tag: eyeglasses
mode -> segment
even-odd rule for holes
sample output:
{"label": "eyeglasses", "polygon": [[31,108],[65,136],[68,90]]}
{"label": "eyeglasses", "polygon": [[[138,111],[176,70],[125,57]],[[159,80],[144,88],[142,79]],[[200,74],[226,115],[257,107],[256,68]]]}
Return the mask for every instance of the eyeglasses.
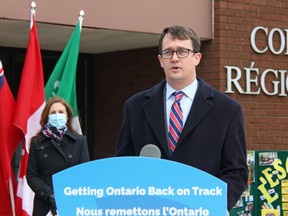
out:
{"label": "eyeglasses", "polygon": [[175,51],[170,49],[164,50],[162,50],[160,54],[162,58],[167,59],[171,59],[173,57],[174,53],[176,53],[179,59],[180,58],[184,58],[188,57],[189,53],[190,50],[192,53],[196,53],[196,52],[190,49],[182,48],[180,49],[179,49]]}

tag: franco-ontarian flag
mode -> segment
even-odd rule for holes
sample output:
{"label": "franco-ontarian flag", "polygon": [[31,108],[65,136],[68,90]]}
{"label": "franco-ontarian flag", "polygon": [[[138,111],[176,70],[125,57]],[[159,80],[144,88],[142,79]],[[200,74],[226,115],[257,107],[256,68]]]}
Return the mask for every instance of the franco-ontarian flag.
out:
{"label": "franco-ontarian flag", "polygon": [[82,25],[83,17],[79,16],[77,25],[76,26],[64,50],[59,59],[46,84],[45,88],[45,92],[46,102],[50,98],[54,96],[58,96],[66,100],[69,104],[73,110],[73,127],[78,133],[82,134],[82,132],[78,116],[77,100],[76,95],[76,76],[78,56],[79,52],[80,40],[80,34]]}

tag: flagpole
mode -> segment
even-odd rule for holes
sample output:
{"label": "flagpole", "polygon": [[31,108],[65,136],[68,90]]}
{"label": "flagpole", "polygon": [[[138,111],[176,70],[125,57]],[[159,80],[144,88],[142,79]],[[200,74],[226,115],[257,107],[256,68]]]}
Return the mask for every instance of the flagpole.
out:
{"label": "flagpole", "polygon": [[31,3],[31,10],[30,17],[31,15],[30,20],[30,30],[32,28],[33,24],[34,17],[33,19],[34,16],[35,18],[36,10],[36,4],[33,0]]}
{"label": "flagpole", "polygon": [[13,216],[16,216],[15,209],[15,204],[14,193],[12,179],[10,175],[9,179],[9,183],[10,197],[12,210]]}
{"label": "flagpole", "polygon": [[79,14],[78,21],[79,19],[80,25],[80,33],[82,29],[83,18],[84,20],[84,14],[85,14],[83,10],[81,10]]}

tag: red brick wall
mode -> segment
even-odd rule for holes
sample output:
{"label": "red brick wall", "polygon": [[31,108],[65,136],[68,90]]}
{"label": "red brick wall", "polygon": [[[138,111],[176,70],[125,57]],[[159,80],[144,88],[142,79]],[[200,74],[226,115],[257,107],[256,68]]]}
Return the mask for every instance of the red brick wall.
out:
{"label": "red brick wall", "polygon": [[[225,92],[227,86],[226,81],[226,71],[225,66],[236,66],[241,69],[243,80],[241,85],[244,89],[245,73],[244,68],[250,68],[252,62],[254,62],[254,69],[258,67],[260,76],[266,69],[284,70],[288,70],[288,56],[283,53],[279,55],[275,55],[269,51],[263,54],[259,54],[254,51],[250,44],[250,35],[252,30],[257,26],[268,27],[270,31],[273,28],[288,29],[288,1],[254,0],[215,0],[215,19],[214,40],[208,42],[204,42],[202,47],[203,57],[202,63],[198,69],[198,74],[215,87]],[[287,96],[268,96],[261,91],[259,95],[250,95],[240,94],[234,89],[236,94],[228,94],[239,101],[244,109],[245,119],[245,126],[248,149],[267,150],[288,150],[288,103]],[[257,42],[258,46],[262,48],[267,44],[267,38],[265,34],[258,34]],[[279,48],[279,38],[275,34],[274,43],[275,48]],[[271,86],[268,79],[266,84],[271,91]],[[275,77],[269,77],[269,79],[273,79]]]}

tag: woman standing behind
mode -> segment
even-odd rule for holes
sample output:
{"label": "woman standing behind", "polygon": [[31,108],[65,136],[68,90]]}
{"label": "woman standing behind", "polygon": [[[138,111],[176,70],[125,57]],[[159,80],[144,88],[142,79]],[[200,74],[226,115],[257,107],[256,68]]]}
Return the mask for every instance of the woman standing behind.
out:
{"label": "woman standing behind", "polygon": [[58,172],[73,166],[89,161],[89,156],[86,137],[75,132],[72,127],[72,119],[73,115],[72,110],[66,101],[59,97],[52,97],[47,103],[42,113],[40,123],[41,129],[31,141],[26,178],[27,176],[27,181],[30,187],[35,194],[33,212],[33,216],[46,216],[49,211],[51,210],[52,215],[57,215],[52,182],[52,175]]}

